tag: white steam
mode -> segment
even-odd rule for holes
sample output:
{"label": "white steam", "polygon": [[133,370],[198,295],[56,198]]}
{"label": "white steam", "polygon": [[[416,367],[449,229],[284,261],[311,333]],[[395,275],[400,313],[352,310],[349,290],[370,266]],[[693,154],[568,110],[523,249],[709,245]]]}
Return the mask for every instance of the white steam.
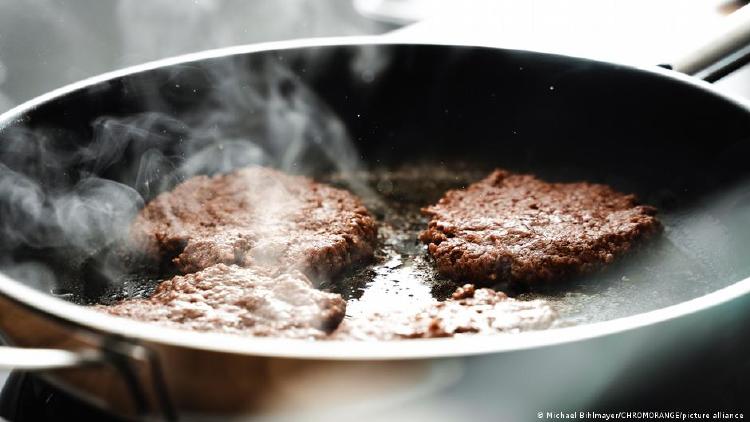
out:
{"label": "white steam", "polygon": [[[239,60],[205,68],[206,86],[201,101],[191,112],[178,115],[151,111],[124,116],[101,116],[91,122],[91,140],[50,128],[32,131],[17,127],[0,135],[0,269],[24,281],[38,280],[37,287],[46,288],[54,284],[53,255],[59,253],[63,262],[73,255],[79,264],[119,241],[126,234],[131,220],[145,202],[185,179],[198,174],[223,173],[250,165],[269,165],[294,173],[312,173],[322,165],[344,171],[360,168],[359,156],[344,125],[287,64],[272,60],[253,64]],[[110,6],[55,5],[46,1],[33,0],[27,3],[0,2],[0,21],[5,31],[29,40],[22,46],[32,54],[0,57],[0,110],[68,82],[124,66],[175,55],[238,44],[315,36],[350,35],[382,31],[379,25],[356,15],[349,2],[319,2],[308,0],[235,2],[230,5],[216,0],[200,0],[185,4],[183,0],[119,1]],[[349,67],[355,78],[368,83],[388,65],[388,58],[374,48],[361,48]],[[327,71],[325,54],[305,52],[299,58],[306,63],[308,77]],[[167,110],[170,99],[157,95],[144,96],[143,110]],[[117,282],[118,265],[99,269],[110,282]],[[158,93],[162,86],[130,86],[131,91]],[[360,195],[375,195],[360,184],[350,187]],[[195,93],[185,89],[179,93],[189,99]],[[40,251],[37,255],[16,252],[28,249]],[[13,53],[5,44],[0,54]],[[41,62],[33,61],[38,53],[44,56]]]}
{"label": "white steam", "polygon": [[[347,173],[362,168],[359,153],[350,138],[345,125],[285,61],[270,55],[261,60],[254,56],[215,62],[200,68],[199,88],[188,86],[193,80],[170,70],[165,90],[163,78],[144,79],[127,89],[141,89],[145,94],[143,108],[149,110],[169,110],[175,91],[183,96],[176,101],[191,101],[189,111],[175,114],[151,111],[125,116],[101,116],[91,122],[92,138],[87,141],[78,139],[78,135],[52,129],[40,130],[14,129],[0,146],[0,222],[6,250],[17,248],[52,249],[80,264],[104,251],[103,264],[95,270],[111,285],[122,279],[121,267],[113,263],[107,248],[126,237],[130,223],[144,203],[183,180],[199,174],[224,173],[250,165],[269,165],[291,173],[311,174],[322,169]],[[388,61],[371,50],[363,49],[348,66],[354,77],[369,82],[386,67]],[[30,277],[35,268],[48,268],[30,261],[7,259],[10,254],[4,254],[3,271]],[[325,66],[326,57],[295,57],[291,54],[289,60],[302,59],[309,68]],[[360,184],[352,184],[349,188],[361,195],[376,197],[375,192]],[[46,280],[40,286],[50,284],[48,271],[40,269],[39,280]]]}
{"label": "white steam", "polygon": [[61,234],[72,245],[87,253],[93,253],[98,251],[114,240],[120,239],[127,231],[128,225],[142,206],[141,196],[133,189],[121,183],[94,177],[89,177],[76,184],[72,191],[54,200],[51,204],[51,209],[55,214],[55,221],[62,230]]}

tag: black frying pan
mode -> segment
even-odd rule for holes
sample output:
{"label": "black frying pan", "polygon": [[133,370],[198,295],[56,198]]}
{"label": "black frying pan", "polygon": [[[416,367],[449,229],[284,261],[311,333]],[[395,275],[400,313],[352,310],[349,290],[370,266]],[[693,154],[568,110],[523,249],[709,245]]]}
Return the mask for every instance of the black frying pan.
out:
{"label": "black frying pan", "polygon": [[[452,418],[441,411],[442,393],[488,415],[501,409],[521,416],[542,404],[580,405],[615,380],[638,380],[620,373],[634,362],[664,360],[664,351],[732,333],[748,312],[750,220],[750,108],[713,90],[709,85],[664,69],[641,69],[583,59],[522,51],[459,46],[386,43],[371,38],[231,48],[162,61],[87,80],[34,100],[0,116],[2,237],[0,255],[6,275],[0,277],[0,325],[11,343],[27,347],[56,347],[83,352],[30,351],[20,356],[4,351],[9,362],[26,368],[58,368],[90,363],[95,368],[71,370],[50,378],[90,398],[94,396],[121,412],[193,411],[250,412],[313,408],[326,414],[362,402]],[[415,211],[438,198],[445,189],[464,186],[496,166],[534,174],[551,181],[588,181],[608,184],[659,208],[666,233],[602,273],[528,291],[516,291],[520,298],[541,297],[551,300],[561,314],[561,329],[512,335],[381,343],[298,342],[178,331],[107,316],[81,305],[147,294],[154,276],[123,268],[106,253],[142,202],[191,174],[220,172],[259,162],[347,187],[361,195],[390,231],[382,251],[403,256],[407,274],[383,272],[382,262],[324,285],[351,297],[366,297],[373,274],[405,278],[417,294],[442,294],[447,282],[433,274],[413,236],[424,223]],[[547,389],[520,381],[546,373],[559,377]],[[505,391],[504,398],[486,402],[479,393],[488,389]],[[334,390],[311,404],[300,391]],[[562,384],[578,381],[581,394],[570,398]],[[457,381],[461,392],[443,390]]]}

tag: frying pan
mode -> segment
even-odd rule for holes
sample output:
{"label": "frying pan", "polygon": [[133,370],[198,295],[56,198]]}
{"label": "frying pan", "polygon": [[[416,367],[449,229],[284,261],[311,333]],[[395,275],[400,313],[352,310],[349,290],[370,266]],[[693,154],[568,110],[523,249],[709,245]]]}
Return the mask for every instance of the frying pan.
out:
{"label": "frying pan", "polygon": [[[750,106],[715,90],[710,84],[664,68],[643,68],[537,52],[456,45],[413,44],[375,36],[271,43],[214,50],[150,63],[95,77],[45,94],[0,116],[0,140],[3,168],[3,238],[0,244],[5,274],[0,274],[0,328],[10,346],[0,350],[3,366],[42,371],[46,380],[92,403],[127,417],[172,419],[187,415],[261,415],[264,419],[349,417],[453,420],[470,415],[477,419],[527,420],[544,411],[579,409],[591,404],[602,391],[618,394],[652,381],[657,368],[675,368],[709,348],[717,362],[734,352],[731,342],[745,334],[750,310],[750,168]],[[401,239],[420,230],[417,208],[433,201],[447,188],[464,186],[497,166],[557,181],[584,180],[605,183],[659,207],[665,233],[601,273],[515,294],[521,298],[542,297],[551,301],[561,315],[561,326],[549,330],[492,336],[386,342],[312,342],[182,331],[109,316],[82,305],[148,293],[150,278],[114,271],[100,238],[115,237],[129,215],[109,193],[79,202],[97,189],[80,190],[91,183],[127,185],[146,201],[187,174],[218,171],[246,162],[248,158],[344,186],[360,194],[395,237],[381,239],[386,250],[416,261],[423,252],[414,240]],[[326,286],[350,296],[367,295],[370,284],[361,281],[387,271],[381,260]],[[294,119],[283,113],[290,107],[306,120],[300,143],[279,146],[277,138]],[[439,296],[441,279],[414,261],[400,282],[426,281]],[[193,159],[218,138],[231,140],[198,161]],[[111,221],[98,219],[97,208],[110,210]],[[84,219],[61,219],[82,207]],[[138,178],[145,163],[153,166],[146,179]]]}

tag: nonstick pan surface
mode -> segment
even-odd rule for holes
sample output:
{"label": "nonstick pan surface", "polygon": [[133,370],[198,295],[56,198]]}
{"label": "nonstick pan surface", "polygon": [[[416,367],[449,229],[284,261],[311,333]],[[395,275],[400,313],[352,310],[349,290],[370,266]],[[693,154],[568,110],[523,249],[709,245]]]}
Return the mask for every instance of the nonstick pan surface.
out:
{"label": "nonstick pan surface", "polygon": [[[602,272],[536,287],[496,286],[522,299],[545,298],[560,312],[560,327],[610,321],[588,333],[603,333],[649,323],[643,313],[662,309],[653,318],[672,318],[689,309],[683,303],[717,291],[750,277],[750,173],[746,161],[750,153],[750,113],[745,105],[716,93],[708,85],[662,70],[646,70],[582,59],[520,51],[458,46],[373,43],[331,45],[321,42],[266,51],[261,47],[222,50],[165,61],[91,80],[60,91],[2,115],[0,135],[2,156],[5,174],[20,175],[45,198],[62,198],[91,176],[130,186],[146,201],[190,174],[223,171],[248,163],[270,165],[345,187],[360,195],[380,221],[381,246],[375,263],[322,285],[350,298],[350,308],[401,306],[431,295],[443,298],[455,285],[436,274],[416,236],[426,223],[417,210],[437,200],[446,189],[463,187],[498,167],[536,175],[550,181],[583,181],[606,183],[658,208],[665,232]],[[89,248],[65,237],[32,236],[60,232],[60,228],[24,214],[6,176],[1,201],[7,216],[2,230],[24,228],[4,238],[0,248],[6,275],[45,294],[78,304],[100,303],[146,294],[162,274],[122,268],[108,254],[109,247]],[[252,350],[255,339],[233,339],[223,343],[189,340],[209,335],[168,330],[127,321],[118,321],[77,305],[49,306],[59,302],[23,289],[24,297],[4,280],[5,293],[59,316],[137,336],[146,335],[200,347]],[[268,118],[286,107],[307,118],[301,145],[278,144],[279,128],[291,120]],[[117,143],[117,157],[90,156],[105,141]],[[523,334],[516,340],[497,347],[523,347]],[[155,165],[144,185],[143,164]],[[194,157],[209,154],[197,165]],[[39,280],[39,267],[48,278]],[[565,335],[548,338],[564,342]],[[710,304],[697,301],[694,309]],[[143,161],[150,154],[159,160]]]}

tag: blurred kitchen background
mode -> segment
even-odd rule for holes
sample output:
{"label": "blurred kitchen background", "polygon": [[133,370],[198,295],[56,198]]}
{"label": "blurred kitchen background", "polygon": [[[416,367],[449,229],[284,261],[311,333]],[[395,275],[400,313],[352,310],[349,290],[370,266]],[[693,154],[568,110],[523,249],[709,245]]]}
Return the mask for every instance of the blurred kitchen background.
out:
{"label": "blurred kitchen background", "polygon": [[[719,26],[724,16],[744,3],[737,0],[405,0],[149,0],[0,0],[0,112],[45,92],[77,80],[126,66],[185,53],[232,45],[308,37],[380,34],[411,24],[394,35],[428,41],[456,42],[560,52],[644,65],[665,63],[695,45]],[[723,90],[750,97],[750,69],[744,69],[716,84]]]}

